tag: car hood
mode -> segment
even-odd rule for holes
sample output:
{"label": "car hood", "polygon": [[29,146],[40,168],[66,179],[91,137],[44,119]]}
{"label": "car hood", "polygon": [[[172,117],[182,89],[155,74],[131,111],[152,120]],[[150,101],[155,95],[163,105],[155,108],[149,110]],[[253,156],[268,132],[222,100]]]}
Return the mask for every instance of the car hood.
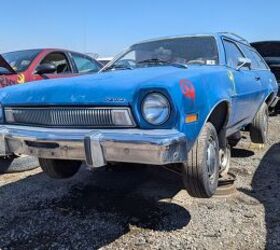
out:
{"label": "car hood", "polygon": [[91,75],[77,77],[64,79],[57,79],[24,84],[5,88],[0,91],[0,101],[5,105],[26,105],[30,106],[39,105],[119,105],[128,105],[133,99],[135,94],[139,88],[146,87],[160,87],[165,86],[167,89],[172,87],[175,80],[185,74],[191,75],[198,74],[197,70],[193,69],[185,69],[167,66],[161,67],[153,67],[130,70],[123,70],[111,72],[107,72]]}

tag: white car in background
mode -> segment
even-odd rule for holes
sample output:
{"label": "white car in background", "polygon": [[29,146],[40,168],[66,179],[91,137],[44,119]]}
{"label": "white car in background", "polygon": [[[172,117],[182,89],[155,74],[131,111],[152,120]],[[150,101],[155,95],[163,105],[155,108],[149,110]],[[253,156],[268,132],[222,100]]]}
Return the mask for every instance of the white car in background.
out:
{"label": "white car in background", "polygon": [[108,64],[113,58],[114,57],[100,57],[95,59],[104,66]]}

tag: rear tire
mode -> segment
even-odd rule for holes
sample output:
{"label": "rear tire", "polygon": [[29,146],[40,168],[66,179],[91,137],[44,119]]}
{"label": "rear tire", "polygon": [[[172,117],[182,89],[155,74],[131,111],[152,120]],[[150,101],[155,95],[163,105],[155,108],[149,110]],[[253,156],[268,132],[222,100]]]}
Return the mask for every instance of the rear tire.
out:
{"label": "rear tire", "polygon": [[183,182],[185,187],[190,195],[194,197],[203,198],[208,198],[212,197],[215,193],[218,185],[219,171],[220,170],[219,163],[219,142],[217,133],[215,128],[209,121],[204,127],[200,135],[194,145],[192,149],[188,154],[188,158],[187,162],[183,164]]}
{"label": "rear tire", "polygon": [[75,175],[79,170],[81,166],[82,162],[78,161],[62,160],[44,159],[40,158],[39,161],[40,165],[43,170],[49,177],[57,179],[64,179],[69,178]]}
{"label": "rear tire", "polygon": [[263,104],[257,113],[251,125],[250,126],[250,133],[251,141],[254,143],[262,144],[266,144],[267,140],[268,128],[268,120],[269,116],[268,107],[266,103],[263,103]]}

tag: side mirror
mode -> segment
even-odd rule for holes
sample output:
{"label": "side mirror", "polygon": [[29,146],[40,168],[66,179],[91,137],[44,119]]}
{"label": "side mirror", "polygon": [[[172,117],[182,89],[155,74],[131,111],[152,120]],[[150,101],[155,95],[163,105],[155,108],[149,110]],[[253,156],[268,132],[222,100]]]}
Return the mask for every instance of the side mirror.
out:
{"label": "side mirror", "polygon": [[53,64],[49,63],[44,63],[46,64],[42,64],[37,67],[35,73],[40,75],[44,74],[48,74],[55,73],[57,71],[57,67]]}
{"label": "side mirror", "polygon": [[251,69],[252,61],[248,58],[241,57],[237,59],[239,60],[238,61],[237,70],[239,70],[244,67],[249,67],[247,68]]}

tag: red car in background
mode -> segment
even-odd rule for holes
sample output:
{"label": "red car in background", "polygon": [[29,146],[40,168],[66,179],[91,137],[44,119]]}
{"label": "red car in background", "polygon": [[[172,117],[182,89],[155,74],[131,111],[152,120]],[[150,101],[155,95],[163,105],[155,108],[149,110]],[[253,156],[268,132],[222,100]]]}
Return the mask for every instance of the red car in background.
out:
{"label": "red car in background", "polygon": [[[71,77],[83,74],[95,73],[99,71],[103,66],[94,59],[86,55],[80,53],[58,49],[32,49],[30,50],[24,50],[6,53],[0,55],[0,88],[12,85],[17,84],[45,79]],[[39,166],[38,159],[34,157],[13,155],[6,156],[0,155],[0,173],[11,172],[18,172],[34,168]]]}
{"label": "red car in background", "polygon": [[24,50],[6,53],[0,55],[0,87],[4,87],[16,84],[52,78],[60,78],[76,76],[80,74],[95,73],[99,71],[102,67],[101,64],[89,56],[76,52],[58,49],[33,49],[29,50]]}

